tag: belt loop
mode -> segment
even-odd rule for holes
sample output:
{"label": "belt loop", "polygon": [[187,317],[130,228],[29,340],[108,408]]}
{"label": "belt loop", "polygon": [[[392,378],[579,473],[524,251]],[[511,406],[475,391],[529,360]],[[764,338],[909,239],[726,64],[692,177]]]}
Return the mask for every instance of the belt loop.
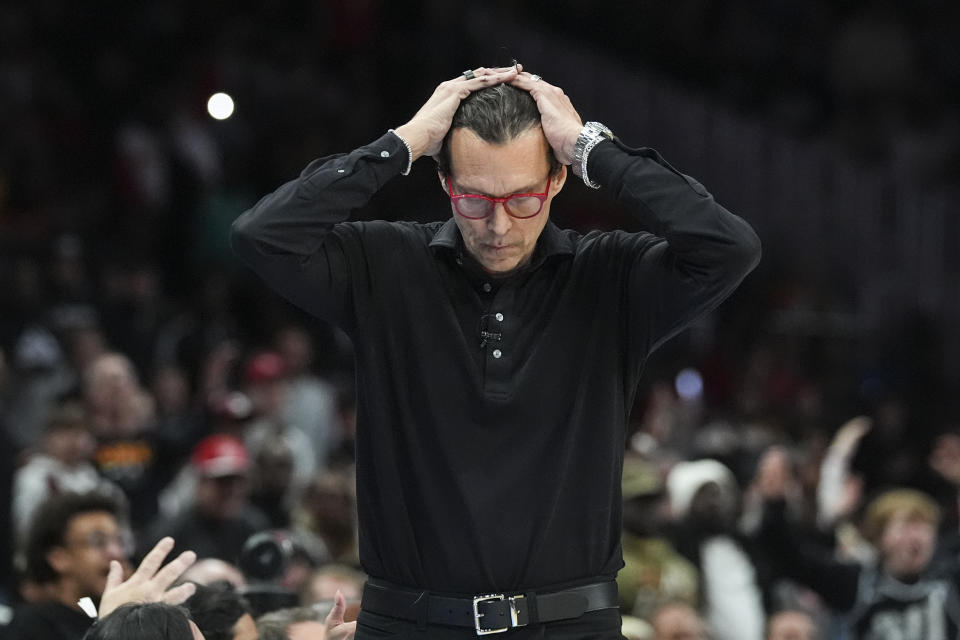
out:
{"label": "belt loop", "polygon": [[537,594],[533,591],[524,593],[524,599],[527,605],[528,617],[528,625],[535,625],[539,623],[539,615],[537,605]]}
{"label": "belt loop", "polygon": [[417,599],[412,605],[415,611],[417,630],[420,632],[424,632],[428,629],[429,611],[429,605],[430,599],[428,591],[422,591]]}

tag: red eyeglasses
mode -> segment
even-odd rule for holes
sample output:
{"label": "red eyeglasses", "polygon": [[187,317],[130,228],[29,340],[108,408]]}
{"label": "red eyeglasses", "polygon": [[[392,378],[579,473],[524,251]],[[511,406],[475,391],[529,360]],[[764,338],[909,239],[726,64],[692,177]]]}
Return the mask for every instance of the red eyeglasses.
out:
{"label": "red eyeglasses", "polygon": [[549,191],[550,177],[548,176],[546,190],[542,193],[522,193],[514,194],[504,197],[492,197],[476,194],[452,194],[452,180],[447,179],[448,193],[458,214],[469,219],[484,219],[493,213],[496,203],[503,203],[506,213],[515,218],[524,219],[536,216],[541,210],[548,197]]}

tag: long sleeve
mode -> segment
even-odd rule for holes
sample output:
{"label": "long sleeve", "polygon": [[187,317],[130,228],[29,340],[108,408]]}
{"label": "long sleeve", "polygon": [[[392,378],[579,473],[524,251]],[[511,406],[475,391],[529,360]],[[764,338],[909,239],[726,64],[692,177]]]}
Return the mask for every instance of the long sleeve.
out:
{"label": "long sleeve", "polygon": [[615,142],[604,142],[596,146],[590,156],[589,175],[610,190],[622,209],[635,217],[651,235],[640,240],[644,245],[631,269],[629,287],[634,335],[643,336],[645,344],[635,345],[642,351],[650,352],[701,315],[714,308],[731,293],[759,261],[761,253],[760,240],[749,225],[717,203],[701,184],[673,168],[654,150],[648,148],[632,149]]}
{"label": "long sleeve", "polygon": [[831,608],[841,612],[850,610],[855,603],[861,571],[859,566],[834,560],[829,550],[821,548],[795,531],[787,521],[785,502],[778,501],[765,503],[764,518],[755,540],[761,551],[778,572],[810,588],[819,594]]}
{"label": "long sleeve", "polygon": [[349,220],[354,212],[365,205],[384,184],[403,170],[408,160],[406,148],[397,136],[389,132],[372,143],[348,153],[321,158],[310,163],[299,176],[263,198],[234,222],[231,232],[231,243],[237,256],[279,293],[308,312],[346,327],[353,325],[350,309],[350,262],[364,259],[361,252],[351,250],[360,240],[345,237],[334,230],[337,223]]}

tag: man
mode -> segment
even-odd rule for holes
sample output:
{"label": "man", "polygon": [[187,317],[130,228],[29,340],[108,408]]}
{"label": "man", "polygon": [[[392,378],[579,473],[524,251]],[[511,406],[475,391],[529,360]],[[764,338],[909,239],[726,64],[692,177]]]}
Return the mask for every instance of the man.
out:
{"label": "man", "polygon": [[43,432],[40,450],[15,472],[12,506],[18,540],[24,540],[31,522],[34,511],[52,495],[64,492],[82,493],[98,489],[104,492],[120,490],[102,478],[90,461],[95,449],[95,442],[90,432],[81,408],[71,403],[67,403],[58,407]]}
{"label": "man", "polygon": [[52,497],[36,510],[26,545],[27,577],[36,585],[40,598],[17,609],[8,630],[8,640],[80,640],[93,621],[77,604],[82,597],[97,599],[104,590],[112,560],[125,564],[130,550],[129,539],[121,522],[121,507],[113,498],[93,493],[68,493]]}
{"label": "man", "polygon": [[255,622],[248,605],[230,583],[222,582],[208,586],[196,585],[194,594],[183,604],[196,624],[206,640],[256,640],[258,636]]}
{"label": "man", "polygon": [[685,602],[672,602],[658,608],[651,617],[651,623],[654,633],[654,640],[708,640],[709,636],[706,623],[694,608]]}
{"label": "man", "polygon": [[817,640],[818,636],[817,626],[812,616],[804,610],[784,610],[776,613],[769,618],[767,625],[766,640]]}
{"label": "man", "polygon": [[696,567],[700,585],[700,600],[704,616],[716,640],[763,640],[765,615],[764,594],[766,582],[761,559],[755,557],[747,540],[741,535],[738,523],[741,507],[740,491],[733,471],[715,459],[700,459],[675,463],[666,480],[672,518],[671,537],[679,552]]}
{"label": "man", "polygon": [[[747,224],[715,203],[701,185],[677,172],[650,149],[630,150],[599,124],[584,125],[562,90],[517,67],[472,70],[442,83],[410,121],[355,152],[316,160],[297,178],[263,199],[234,223],[233,242],[237,254],[288,300],[345,330],[353,340],[358,374],[357,473],[361,563],[369,577],[357,628],[358,639],[391,631],[456,639],[487,630],[529,626],[513,636],[547,632],[550,637],[621,637],[614,578],[620,566],[620,473],[627,420],[644,361],[652,350],[729,295],[758,261],[759,242]],[[452,218],[445,223],[418,224],[350,219],[386,181],[402,173],[420,156],[439,156],[439,183],[451,202]],[[564,231],[549,222],[550,206],[568,178],[567,164],[590,186],[603,185],[624,210],[658,235]]]}
{"label": "man", "polygon": [[922,638],[926,640],[943,640],[960,637],[960,567],[955,558],[935,563],[931,562],[937,542],[937,528],[940,517],[939,507],[929,496],[912,489],[891,489],[879,495],[867,505],[861,526],[864,537],[876,550],[876,561],[866,565],[836,560],[833,550],[817,544],[815,535],[802,536],[786,517],[785,496],[793,478],[787,457],[781,450],[772,449],[761,459],[755,483],[766,502],[764,517],[756,542],[778,566],[779,573],[815,590],[835,612],[843,613],[847,636],[853,640],[892,640],[904,638]]}
{"label": "man", "polygon": [[250,468],[250,458],[242,442],[238,438],[223,434],[213,434],[200,441],[191,455],[190,466],[196,480],[192,505],[171,519],[160,517],[150,526],[146,542],[150,544],[168,535],[176,539],[179,550],[193,549],[201,558],[218,558],[227,562],[236,563],[245,542],[252,535],[269,527],[268,519],[251,505],[248,499],[248,479]]}

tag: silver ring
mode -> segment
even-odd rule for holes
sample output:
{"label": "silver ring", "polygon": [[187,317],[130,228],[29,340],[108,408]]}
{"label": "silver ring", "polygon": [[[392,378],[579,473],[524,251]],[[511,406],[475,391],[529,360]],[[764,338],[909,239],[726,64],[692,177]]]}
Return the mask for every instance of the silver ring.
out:
{"label": "silver ring", "polygon": [[541,76],[534,74],[532,75],[531,76],[531,80],[534,81],[539,81],[542,79]]}
{"label": "silver ring", "polygon": [[473,70],[469,69],[465,71],[462,74],[466,80],[471,80],[475,78],[475,74]]}

